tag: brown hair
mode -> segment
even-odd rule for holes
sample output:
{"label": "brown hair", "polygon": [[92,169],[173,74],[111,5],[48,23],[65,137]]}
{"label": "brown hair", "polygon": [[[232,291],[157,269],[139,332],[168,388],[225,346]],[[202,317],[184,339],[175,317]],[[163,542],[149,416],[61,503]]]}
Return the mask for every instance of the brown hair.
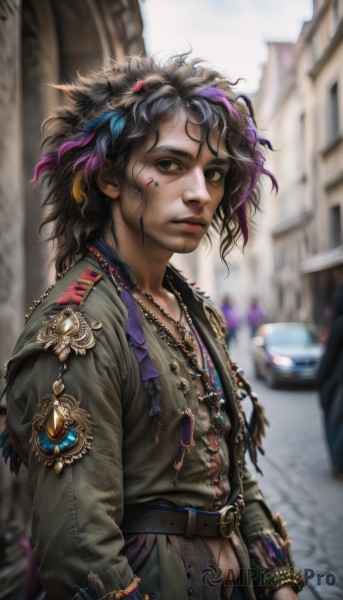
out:
{"label": "brown hair", "polygon": [[[229,251],[242,232],[245,244],[248,237],[248,220],[259,205],[259,178],[263,174],[270,176],[276,188],[275,178],[264,168],[265,152],[264,144],[270,144],[258,136],[250,102],[243,97],[235,97],[232,88],[236,85],[198,59],[189,59],[187,54],[171,58],[162,65],[152,58],[130,57],[120,61],[111,61],[110,65],[83,76],[79,75],[73,83],[55,86],[64,92],[68,100],[43,125],[44,136],[43,145],[44,155],[36,167],[35,182],[43,174],[47,184],[44,206],[48,208],[40,227],[52,223],[51,232],[48,239],[53,240],[55,248],[55,264],[58,272],[67,268],[83,253],[85,245],[92,239],[101,235],[111,219],[109,203],[97,187],[94,177],[106,160],[111,159],[114,174],[124,174],[132,151],[152,134],[157,138],[161,118],[183,107],[188,115],[187,125],[195,115],[202,127],[203,139],[210,147],[209,136],[212,129],[219,131],[231,160],[231,167],[226,178],[223,198],[214,216],[212,226],[220,235],[220,254],[224,262]],[[215,155],[217,148],[210,148]]]}

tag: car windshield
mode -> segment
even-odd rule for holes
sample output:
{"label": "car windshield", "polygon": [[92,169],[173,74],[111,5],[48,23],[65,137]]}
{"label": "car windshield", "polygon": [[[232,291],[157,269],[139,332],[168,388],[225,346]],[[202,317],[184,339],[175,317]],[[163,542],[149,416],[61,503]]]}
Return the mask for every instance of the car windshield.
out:
{"label": "car windshield", "polygon": [[267,345],[284,346],[305,346],[317,343],[317,339],[314,333],[310,330],[305,328],[299,327],[284,327],[267,333],[266,337],[266,341]]}

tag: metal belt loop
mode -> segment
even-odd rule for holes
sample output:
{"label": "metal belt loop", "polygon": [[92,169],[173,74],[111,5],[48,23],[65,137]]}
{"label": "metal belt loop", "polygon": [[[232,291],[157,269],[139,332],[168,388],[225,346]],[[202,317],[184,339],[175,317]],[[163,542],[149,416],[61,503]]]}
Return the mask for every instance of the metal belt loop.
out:
{"label": "metal belt loop", "polygon": [[192,508],[187,508],[187,518],[186,529],[184,535],[184,536],[188,538],[192,538],[194,534],[196,526],[197,517],[196,513],[196,509]]}

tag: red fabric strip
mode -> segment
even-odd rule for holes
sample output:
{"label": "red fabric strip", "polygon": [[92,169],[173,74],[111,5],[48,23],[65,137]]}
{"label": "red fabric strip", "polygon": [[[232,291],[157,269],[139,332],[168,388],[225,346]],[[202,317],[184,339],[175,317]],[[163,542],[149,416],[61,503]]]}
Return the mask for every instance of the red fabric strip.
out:
{"label": "red fabric strip", "polygon": [[84,269],[81,274],[77,281],[70,282],[67,288],[61,295],[57,300],[57,305],[65,305],[70,303],[78,305],[82,303],[84,297],[90,290],[101,278],[101,274],[97,273],[97,272],[90,269]]}

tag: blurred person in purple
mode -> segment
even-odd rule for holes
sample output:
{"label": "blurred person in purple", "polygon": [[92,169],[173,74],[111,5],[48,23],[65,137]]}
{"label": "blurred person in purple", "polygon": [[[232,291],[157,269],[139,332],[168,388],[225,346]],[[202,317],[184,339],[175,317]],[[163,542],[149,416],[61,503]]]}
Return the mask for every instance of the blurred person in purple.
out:
{"label": "blurred person in purple", "polygon": [[241,323],[241,319],[239,314],[236,308],[233,300],[230,296],[226,294],[222,300],[221,307],[221,311],[224,317],[227,330],[226,337],[226,342],[228,346],[232,340],[236,340],[237,332]]}
{"label": "blurred person in purple", "polygon": [[255,335],[258,328],[265,320],[265,315],[259,305],[256,296],[251,299],[250,305],[247,312],[247,321],[250,327],[251,337]]}

